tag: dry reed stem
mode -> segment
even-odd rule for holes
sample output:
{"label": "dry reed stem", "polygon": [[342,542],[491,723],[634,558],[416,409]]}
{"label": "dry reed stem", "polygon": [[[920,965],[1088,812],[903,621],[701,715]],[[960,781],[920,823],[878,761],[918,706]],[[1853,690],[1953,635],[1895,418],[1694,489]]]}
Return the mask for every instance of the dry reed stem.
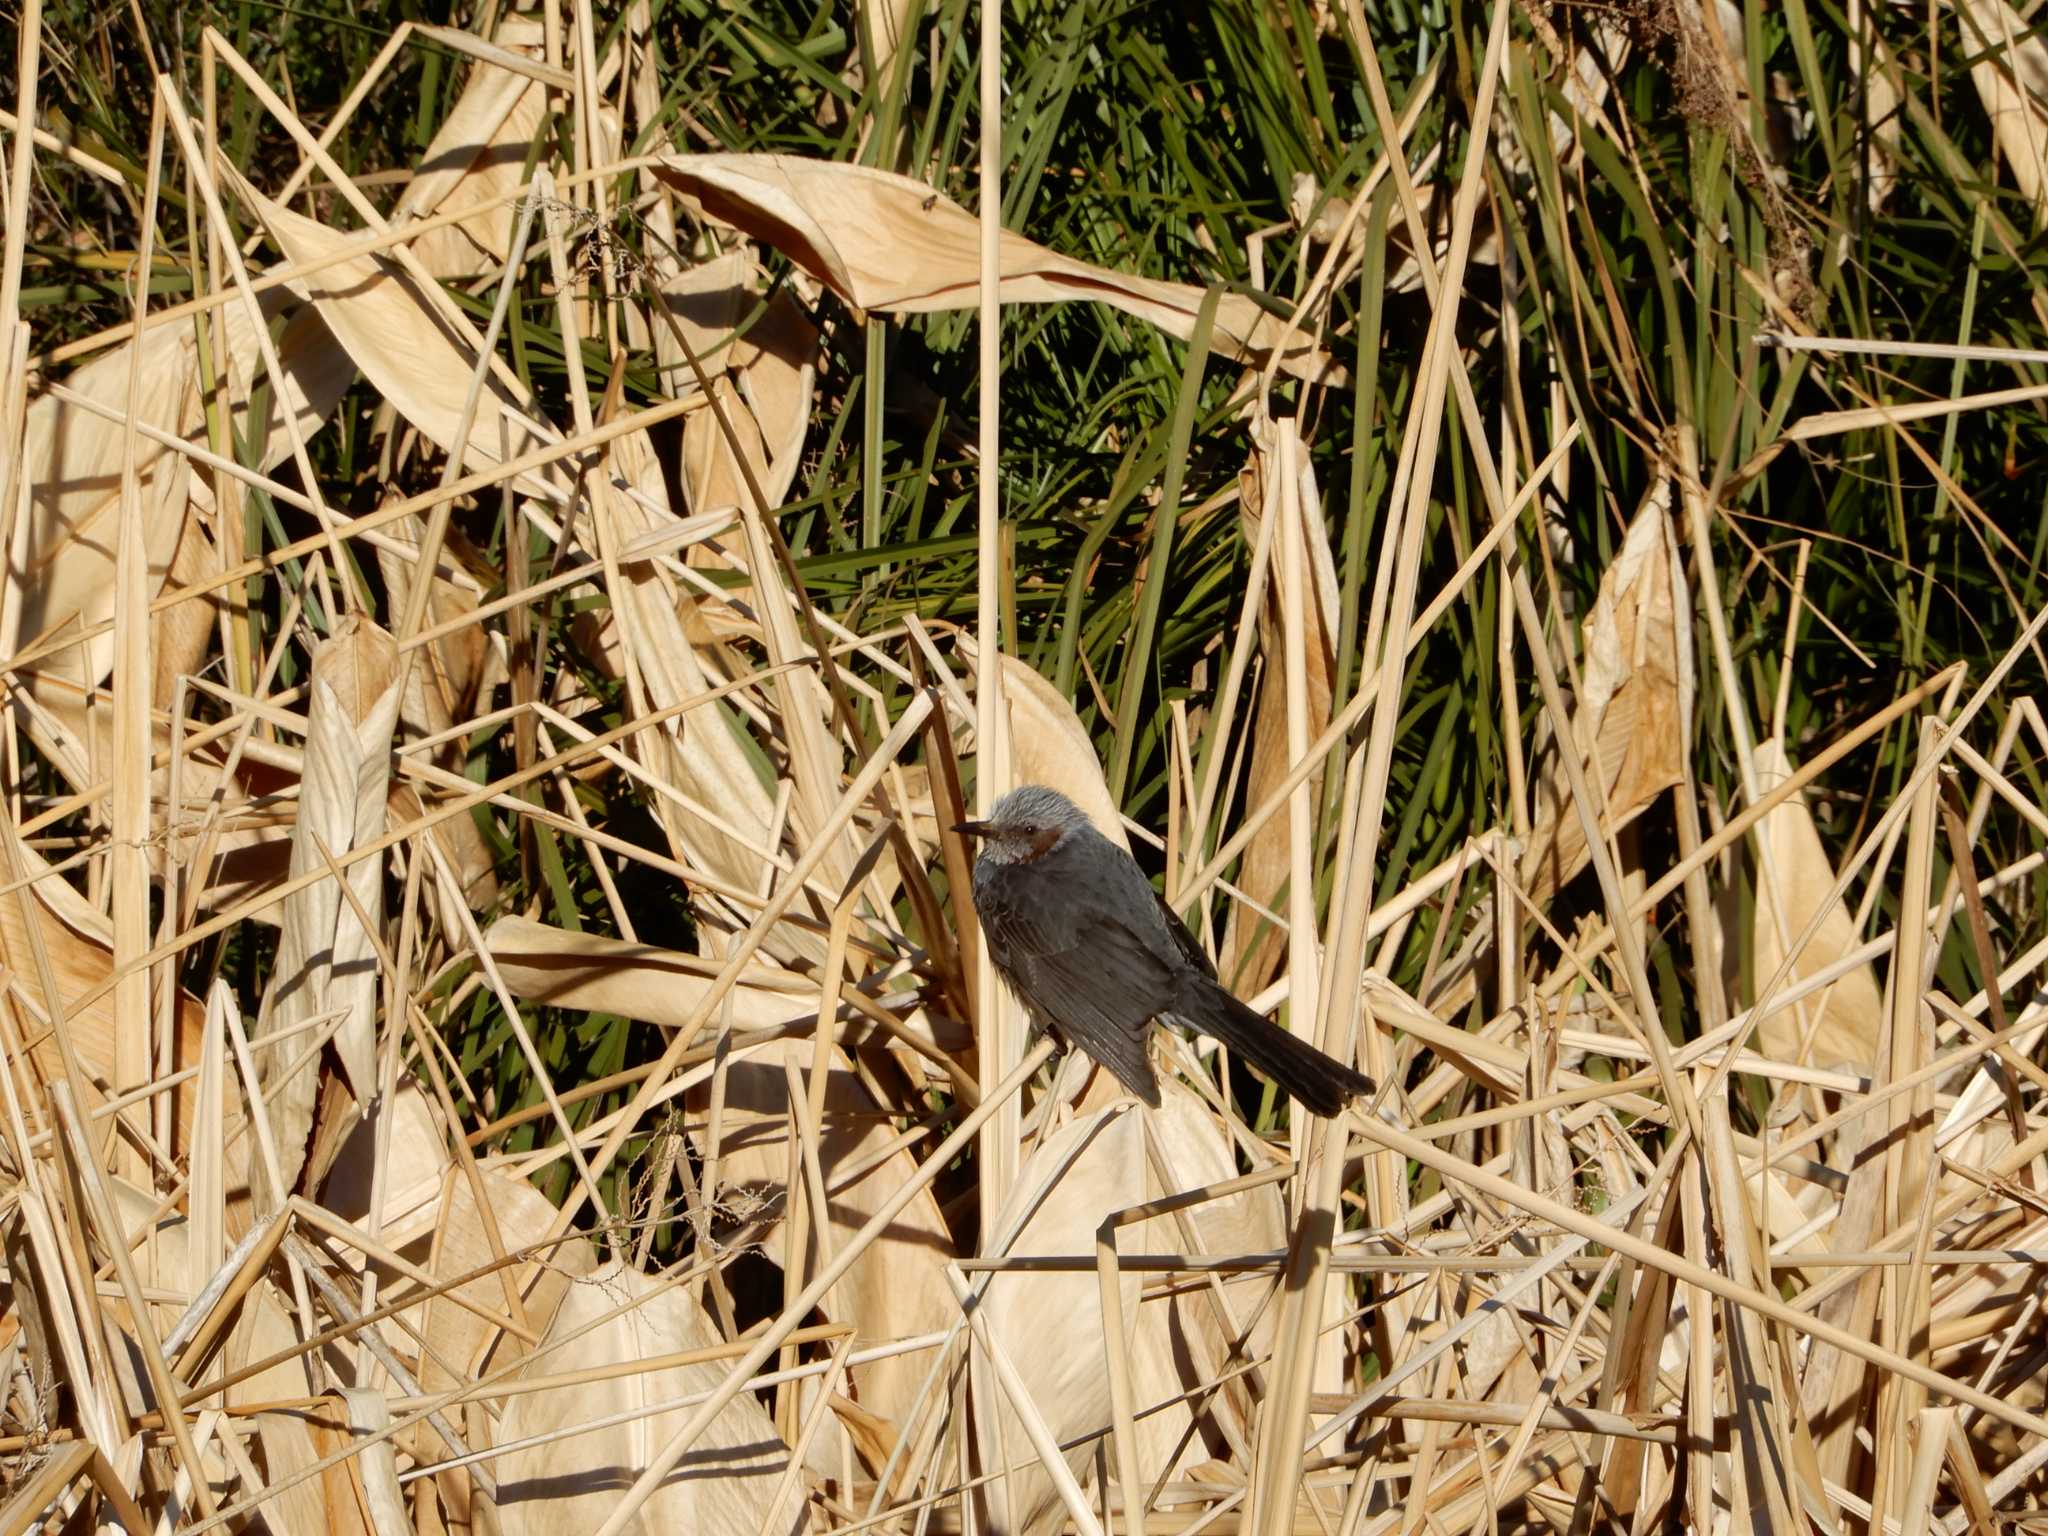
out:
{"label": "dry reed stem", "polygon": [[[135,956],[148,948],[148,875],[145,850],[151,823],[149,775],[152,627],[146,612],[146,561],[141,494],[136,471],[136,421],[143,373],[140,322],[147,310],[147,284],[138,285],[135,306],[137,334],[130,348],[120,482],[120,519],[116,543],[113,767],[110,774],[109,831],[113,846],[110,868],[115,964],[127,967],[114,995],[115,1036],[109,1075],[116,1092],[152,1077],[149,973],[133,965]],[[137,264],[146,272],[153,261],[156,214],[161,185],[164,120],[161,100],[153,102],[144,199],[144,232]],[[143,1177],[142,1161],[125,1146],[118,1157],[118,1172],[132,1180]]]}
{"label": "dry reed stem", "polygon": [[[97,1150],[86,1141],[69,1084],[59,1083],[51,1087],[51,1105],[62,1132],[61,1145],[69,1155],[67,1164],[74,1186],[82,1192],[92,1222],[110,1250],[151,1388],[160,1404],[176,1404],[180,1399],[180,1389],[168,1366],[133,1260],[108,1196]],[[192,1492],[201,1509],[210,1517],[219,1508],[190,1432],[181,1414],[169,1414],[169,1427],[179,1463],[192,1480]],[[81,1211],[70,1213],[82,1233]]]}
{"label": "dry reed stem", "polygon": [[[980,0],[977,58],[979,140],[978,189],[977,370],[978,394],[976,504],[977,571],[975,635],[977,646],[975,698],[976,752],[975,811],[984,820],[1012,782],[1003,676],[999,586],[1003,566],[1001,534],[1001,303],[1002,125],[1000,0]],[[1000,985],[992,965],[982,963],[973,971],[974,1015],[981,1039],[979,1088],[985,1102],[1010,1063],[1023,1054],[1024,1022],[1022,1005]],[[1018,1169],[1020,1119],[1015,1103],[1002,1103],[977,1147],[976,1168],[984,1222],[1003,1208]]]}
{"label": "dry reed stem", "polygon": [[[1321,1001],[1351,994],[1363,971],[1364,938],[1370,907],[1370,884],[1354,873],[1363,861],[1344,853],[1377,845],[1387,786],[1403,668],[1393,662],[1407,653],[1427,500],[1446,397],[1444,389],[1484,155],[1474,146],[1459,193],[1442,284],[1429,286],[1434,308],[1389,504],[1401,510],[1387,525],[1389,543],[1400,537],[1390,590],[1377,581],[1366,652],[1381,659],[1378,702],[1362,766],[1346,774],[1344,834],[1339,838],[1340,878],[1330,920],[1331,984]],[[1303,1228],[1278,1327],[1289,1341],[1262,1424],[1249,1518],[1264,1531],[1276,1534],[1291,1516],[1310,1387],[1308,1359],[1336,1214],[1344,1160],[1329,1144],[1330,1126],[1318,1121],[1300,1155],[1314,1182],[1302,1206]],[[1491,125],[1491,103],[1506,40],[1507,7],[1496,7],[1479,80],[1475,121],[1481,141]],[[1397,132],[1386,136],[1397,185],[1414,206]],[[1358,42],[1376,86],[1378,75],[1374,45],[1353,9]],[[1415,249],[1424,271],[1430,269],[1429,244],[1415,219]],[[1333,1038],[1332,1020],[1321,1017],[1315,1035],[1327,1045]],[[1382,89],[1377,99],[1383,132],[1391,127]],[[1308,943],[1307,933],[1296,933],[1294,943]]]}

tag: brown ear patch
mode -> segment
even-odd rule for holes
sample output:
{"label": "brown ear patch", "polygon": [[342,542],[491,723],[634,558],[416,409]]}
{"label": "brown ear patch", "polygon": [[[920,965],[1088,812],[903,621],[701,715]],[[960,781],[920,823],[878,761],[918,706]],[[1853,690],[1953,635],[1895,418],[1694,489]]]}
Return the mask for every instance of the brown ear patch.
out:
{"label": "brown ear patch", "polygon": [[1047,826],[1039,831],[1031,842],[1029,850],[1020,862],[1033,862],[1049,852],[1061,839],[1064,829],[1058,826]]}

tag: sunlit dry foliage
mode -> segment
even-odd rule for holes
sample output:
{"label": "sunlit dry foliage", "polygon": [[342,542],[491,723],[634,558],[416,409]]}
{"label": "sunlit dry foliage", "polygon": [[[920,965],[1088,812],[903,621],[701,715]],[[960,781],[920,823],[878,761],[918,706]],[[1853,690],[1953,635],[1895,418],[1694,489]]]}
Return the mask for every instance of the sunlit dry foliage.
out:
{"label": "sunlit dry foliage", "polygon": [[[0,126],[0,650],[7,654],[0,830],[0,1530],[935,1532],[1978,1531],[2042,1519],[2047,990],[2041,338],[2048,57],[2026,12],[1988,0],[1941,9],[1223,4],[1208,8],[485,4],[430,22],[359,7],[93,9],[47,0],[10,31],[17,93]],[[1316,1120],[1229,1054],[1159,1031],[1160,1109],[1022,1026],[983,968],[958,822],[1012,782],[1052,784],[1141,862],[1230,986],[1377,1084],[1337,1120]]]}

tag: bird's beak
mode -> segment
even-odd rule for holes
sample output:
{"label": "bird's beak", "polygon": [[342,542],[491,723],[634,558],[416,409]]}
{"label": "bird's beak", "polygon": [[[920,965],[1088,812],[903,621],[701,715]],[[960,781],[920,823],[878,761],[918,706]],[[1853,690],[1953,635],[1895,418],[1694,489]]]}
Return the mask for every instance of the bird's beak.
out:
{"label": "bird's beak", "polygon": [[995,828],[993,824],[985,821],[968,820],[955,824],[952,830],[964,836],[973,837],[984,837],[993,835]]}

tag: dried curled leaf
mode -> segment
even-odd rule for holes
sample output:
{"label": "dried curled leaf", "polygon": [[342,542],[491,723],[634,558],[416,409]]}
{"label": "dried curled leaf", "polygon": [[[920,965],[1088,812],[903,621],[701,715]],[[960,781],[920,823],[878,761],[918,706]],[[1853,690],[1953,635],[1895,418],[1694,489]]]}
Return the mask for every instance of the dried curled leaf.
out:
{"label": "dried curled leaf", "polygon": [[2048,193],[2048,49],[2033,24],[2001,0],[1955,0],[1955,10],[1974,59],[1969,71],[2011,175],[2027,199],[2038,208]]}
{"label": "dried curled leaf", "polygon": [[[1575,703],[1570,748],[1578,753],[1606,834],[1613,835],[1641,814],[1657,795],[1682,781],[1695,687],[1690,602],[1670,522],[1671,481],[1665,479],[1652,489],[1630,524],[1584,629],[1580,695]],[[1539,787],[1536,822],[1521,867],[1521,882],[1538,908],[1589,863],[1583,823],[1562,767],[1554,765]]]}
{"label": "dried curled leaf", "polygon": [[[690,1023],[708,998],[717,963],[643,944],[553,929],[517,916],[494,923],[486,939],[508,985],[517,995],[561,1007],[598,1009],[674,1028]],[[747,1050],[726,1066],[717,1155],[717,1204],[747,1212],[780,1210],[787,1196],[788,1148],[793,1132],[786,1062],[808,1083],[813,1046],[799,1041],[773,1041]],[[943,1327],[949,1305],[939,1267],[953,1251],[951,1234],[932,1196],[921,1194],[826,1297],[820,1310],[877,1343]],[[894,1137],[886,1113],[841,1051],[831,1049],[817,1147],[827,1182],[832,1248],[845,1244],[915,1170],[916,1158],[906,1149],[887,1150]],[[744,1031],[815,1020],[820,1002],[816,980],[756,966],[725,994],[732,1028]],[[888,1422],[909,1411],[926,1364],[914,1355],[859,1366],[851,1376],[853,1394],[865,1410]],[[688,1094],[689,1132],[701,1156],[709,1158],[709,1082],[699,1082]],[[787,1263],[787,1226],[778,1223],[766,1236],[766,1252],[775,1262]],[[816,1239],[807,1248],[807,1270],[816,1265]],[[839,1172],[856,1168],[862,1171],[840,1187]]]}
{"label": "dried curled leaf", "polygon": [[[476,364],[476,351],[455,322],[452,302],[436,288],[418,283],[399,263],[381,254],[361,254],[335,262],[289,285],[315,305],[347,355],[400,415],[445,452],[454,444]],[[478,468],[513,458],[552,438],[553,433],[500,359],[493,354],[464,448],[466,464]],[[272,237],[293,263],[309,263],[331,255],[358,237],[337,232],[250,192],[246,195]],[[516,479],[520,488],[554,498],[554,482],[547,471],[535,470]]]}
{"label": "dried curled leaf", "polygon": [[[325,872],[346,853],[377,838],[385,827],[392,745],[400,701],[397,644],[378,626],[352,616],[315,652],[298,818],[293,835],[291,875],[323,875],[286,899],[276,971],[256,1037],[266,1039],[340,1010],[333,1042],[359,1104],[374,1097],[379,975],[373,933],[365,930],[360,912],[376,925],[383,907],[382,859],[360,859],[340,872],[354,900]],[[305,1034],[297,1032],[258,1051],[259,1072],[267,1090],[278,1089],[272,1110],[284,1182],[290,1188],[303,1164],[317,1086],[318,1053],[308,1054]]]}
{"label": "dried curled leaf", "polygon": [[[854,1325],[864,1341],[883,1342],[942,1329],[954,1313],[942,1270],[957,1249],[936,1199],[926,1189],[917,1196],[820,1302],[822,1316]],[[727,1075],[718,1152],[720,1169],[717,1199],[760,1214],[787,1209],[789,1150],[796,1136],[785,1063],[797,1068],[800,1089],[807,1087],[813,1048],[809,1042],[773,1042],[733,1063]],[[827,1183],[829,1251],[839,1252],[915,1172],[918,1160],[908,1149],[887,1150],[896,1139],[886,1114],[844,1053],[834,1048],[827,1063],[823,1115],[818,1127],[818,1158]],[[861,1407],[902,1430],[929,1365],[928,1357],[910,1353],[856,1367],[849,1376]],[[701,1155],[709,1156],[709,1084],[689,1095],[690,1133]],[[789,1222],[783,1221],[770,1230],[764,1248],[770,1258],[787,1266]],[[817,1270],[820,1240],[814,1231],[806,1247],[805,1280]],[[856,1169],[859,1175],[842,1183],[840,1173]]]}
{"label": "dried curled leaf", "polygon": [[[619,568],[619,580],[611,587],[611,630],[618,669],[627,677],[630,701],[637,710],[669,709],[707,693],[720,679],[689,635],[687,618],[704,600],[685,590],[658,560],[627,558],[640,541],[679,529],[653,447],[643,431],[621,437],[611,448],[612,486],[595,521],[599,543]],[[762,863],[773,854],[775,810],[772,796],[741,739],[741,725],[726,705],[712,700],[640,737],[635,746],[646,773],[676,792],[656,801],[656,810],[674,852],[731,886],[751,890],[759,880]],[[812,937],[780,924],[767,947],[780,958],[822,953]]]}
{"label": "dried curled leaf", "polygon": [[[90,1113],[105,1101],[98,1085],[109,1080],[113,1058],[113,1003],[106,985],[112,975],[112,937],[107,918],[50,868],[31,847],[16,847],[28,885],[16,892],[0,895],[0,959],[20,1002],[43,1020],[50,1016],[33,947],[38,937],[55,979],[69,1039],[90,1079],[80,1086],[80,1109]],[[52,1032],[39,1026],[26,1060],[30,1075],[21,1086],[41,1099],[44,1085],[66,1077],[60,1047]],[[179,1064],[196,1064],[203,1025],[202,1004],[181,990],[177,1004]],[[189,1080],[178,1087],[174,1120],[176,1146],[188,1147],[193,1133],[192,1110],[195,1087]],[[100,994],[94,1002],[81,1006],[81,999],[92,991]]]}
{"label": "dried curled leaf", "polygon": [[[203,424],[197,332],[190,323],[157,326],[146,332],[138,350],[124,344],[80,367],[65,382],[66,390],[114,412],[113,419],[49,392],[30,404],[26,428],[29,509],[7,574],[9,627],[20,643],[102,624],[113,617],[115,556],[131,360],[136,363],[138,424],[181,438],[196,438]],[[135,454],[152,599],[160,590],[188,526],[194,474],[185,455],[137,432]],[[313,435],[353,376],[353,366],[315,312],[298,308],[285,325],[276,345],[301,436]],[[220,309],[226,351],[213,365],[231,379],[232,431],[238,441],[250,432],[246,403],[251,386],[264,377],[255,319],[239,300]],[[34,674],[77,690],[98,687],[111,671],[114,640],[110,633],[40,661]],[[289,436],[274,395],[266,391],[270,411],[258,468],[268,469],[290,451]],[[295,307],[275,292],[263,298],[264,324]]]}
{"label": "dried curled leaf", "polygon": [[[727,1373],[721,1362],[655,1365],[656,1357],[716,1347],[724,1342],[686,1291],[622,1266],[610,1266],[569,1289],[548,1336],[574,1342],[535,1361],[531,1373],[609,1365],[619,1370],[605,1379],[552,1386],[512,1397],[499,1423],[499,1440],[506,1443],[557,1432],[578,1432],[505,1454],[500,1460],[499,1515],[506,1536],[540,1536],[598,1527],[617,1507],[621,1494],[696,1410],[694,1405],[654,1407],[717,1389]],[[791,1454],[755,1397],[742,1390],[725,1405],[627,1528],[639,1532],[689,1532],[696,1536],[796,1536],[809,1528],[805,1500],[783,1487]],[[625,1412],[632,1417],[591,1431],[591,1422]]]}
{"label": "dried curled leaf", "polygon": [[[970,308],[977,302],[979,237],[976,217],[915,179],[866,167],[769,154],[671,154],[655,168],[662,179],[712,217],[779,251],[852,305],[872,312],[917,313]],[[1004,232],[999,252],[1001,298],[1007,304],[1100,300],[1186,340],[1191,335],[1205,293],[1198,287],[1136,276],[1069,258],[1016,234]],[[1211,350],[1259,367],[1281,341],[1283,323],[1241,294],[1225,294],[1217,309]],[[1334,381],[1342,372],[1313,341],[1297,334],[1286,341],[1281,366],[1299,378]]]}
{"label": "dried curled leaf", "polygon": [[[556,1209],[529,1182],[483,1167],[473,1181],[448,1153],[441,1129],[418,1086],[404,1084],[386,1109],[393,1116],[386,1181],[381,1200],[381,1241],[450,1287],[405,1316],[418,1337],[419,1379],[427,1391],[439,1391],[516,1361],[531,1350],[527,1336],[492,1324],[492,1317],[508,1319],[535,1339],[545,1332],[575,1280],[597,1268],[597,1256],[586,1238],[548,1239]],[[325,1207],[368,1230],[375,1170],[377,1126],[365,1120],[342,1143],[320,1196]],[[480,1443],[487,1441],[488,1420],[479,1405],[470,1405],[470,1434]],[[386,1296],[414,1282],[376,1264]],[[444,1493],[461,1495],[460,1476],[444,1485]],[[477,1199],[479,1187],[488,1205],[488,1219]]]}
{"label": "dried curled leaf", "polygon": [[[777,291],[726,353],[714,354],[712,361],[728,367],[713,383],[719,408],[695,411],[685,418],[681,474],[687,505],[695,513],[753,506],[755,489],[770,512],[782,505],[797,472],[808,427],[820,345],[819,333],[806,312],[786,291]],[[730,311],[736,324],[745,308],[761,301],[748,288],[737,288],[730,297]],[[745,468],[733,455],[736,439]],[[664,327],[663,338],[676,345]]]}
{"label": "dried curled leaf", "polygon": [[[1182,1395],[1222,1379],[1236,1350],[1262,1355],[1271,1348],[1275,1311],[1258,1307],[1261,1279],[1139,1304],[1141,1274],[1123,1270],[1118,1292],[1124,1339],[1107,1344],[1102,1300],[1095,1274],[1023,1272],[991,1275],[980,1306],[996,1341],[1017,1367],[1034,1407],[1059,1441],[1085,1436],[1110,1420],[1107,1348],[1125,1352],[1136,1403],[1151,1410],[1136,1424],[1140,1472],[1145,1484],[1187,1476],[1224,1445],[1215,1426],[1225,1422],[1240,1440],[1251,1437],[1257,1403],[1241,1380],[1208,1397],[1199,1421]],[[1170,1078],[1162,1081],[1163,1106],[1151,1112],[1126,1101],[1082,1115],[1045,1139],[1025,1162],[994,1230],[992,1255],[1071,1254],[1092,1251],[1101,1222],[1120,1209],[1236,1177],[1235,1149],[1195,1092]],[[1119,1253],[1279,1251],[1287,1242],[1287,1216],[1276,1184],[1197,1203],[1176,1217],[1157,1217],[1117,1228]],[[1018,1532],[1051,1529],[1065,1517],[1049,1478],[1033,1459],[1016,1409],[977,1402],[977,1444],[1002,1447],[1024,1467],[1007,1480],[1009,1508],[992,1492],[990,1510],[1002,1529]],[[1322,1336],[1315,1367],[1320,1386],[1343,1386],[1344,1335],[1336,1328]],[[1344,1286],[1332,1283],[1323,1314],[1334,1324],[1349,1310]],[[1084,1479],[1095,1458],[1086,1444],[1069,1454],[1070,1467]]]}
{"label": "dried curled leaf", "polygon": [[[1755,986],[1765,987],[1783,964],[1787,942],[1797,942],[1835,884],[1836,874],[1802,796],[1796,794],[1772,810],[1753,830],[1758,857],[1752,931]],[[1757,1049],[1775,1060],[1819,1066],[1867,1066],[1876,1059],[1884,1019],[1883,990],[1870,966],[1859,965],[1832,983],[1823,996],[1772,1012],[1760,1021],[1755,1037]],[[1848,904],[1838,897],[1828,905],[1817,933],[1794,960],[1788,985],[1834,965],[1861,944]],[[1769,791],[1791,773],[1782,742],[1774,737],[1756,748],[1759,791]],[[1732,941],[1725,948],[1731,961],[1741,952]]]}
{"label": "dried curled leaf", "polygon": [[[520,187],[528,148],[546,116],[546,88],[540,81],[495,62],[476,61],[459,99],[432,139],[392,214],[393,221],[477,209],[457,224],[430,231],[414,241],[412,250],[427,271],[438,279],[475,273],[487,258],[501,262],[508,257],[517,205],[506,199]],[[543,53],[544,29],[538,16],[515,13],[502,16],[493,41],[500,47],[538,59]]]}
{"label": "dried curled leaf", "polygon": [[[1138,1320],[1139,1274],[1130,1270],[1119,1275],[1118,1296],[1125,1335],[1107,1343],[1097,1277],[1089,1272],[989,1274],[978,1305],[994,1344],[1015,1365],[1028,1397],[1028,1411],[1043,1419],[1056,1441],[1064,1442],[1109,1422],[1111,1402],[1105,1347],[1130,1352]],[[993,1253],[1016,1256],[1092,1252],[1097,1228],[1108,1214],[1144,1201],[1148,1186],[1142,1115],[1127,1101],[1081,1116],[1047,1138],[1023,1165],[994,1229]],[[1050,1476],[1034,1457],[1021,1412],[1007,1395],[991,1391],[974,1397],[976,1441],[984,1470],[993,1470],[1005,1457],[1015,1467],[1008,1478],[992,1479],[985,1489],[990,1524],[1018,1536],[1035,1536],[1057,1528],[1066,1515]],[[1094,1458],[1093,1444],[1086,1442],[1066,1454],[1075,1477],[1084,1479]],[[1122,1243],[1133,1251],[1156,1251],[1143,1235],[1162,1222],[1125,1230]]]}
{"label": "dried curled leaf", "polygon": [[[1285,536],[1284,524],[1274,527],[1270,584],[1258,616],[1263,667],[1253,726],[1252,761],[1244,802],[1252,808],[1264,804],[1292,771],[1288,742],[1287,699],[1289,658],[1284,639],[1285,613],[1297,603],[1303,616],[1306,713],[1309,735],[1320,734],[1331,717],[1339,591],[1325,525],[1316,511],[1322,504],[1307,451],[1297,454],[1297,485],[1281,485],[1279,449],[1272,435],[1274,423],[1259,432],[1241,479],[1240,510],[1247,543],[1256,542],[1259,522],[1266,517],[1298,517],[1305,554],[1301,592],[1291,589],[1277,541]],[[1285,959],[1285,935],[1241,903],[1232,903],[1217,969],[1233,988],[1246,996],[1265,986]],[[1285,814],[1272,817],[1246,847],[1236,882],[1243,891],[1271,911],[1279,911],[1291,869],[1289,821]],[[1319,804],[1323,777],[1319,771],[1308,779],[1309,804]]]}
{"label": "dried curled leaf", "polygon": [[[518,997],[558,1007],[608,1012],[670,1028],[684,1027],[711,992],[711,983],[722,967],[717,961],[641,943],[556,928],[510,914],[491,925],[484,938],[505,982]],[[745,1030],[768,1028],[817,1016],[817,983],[794,973],[754,968],[728,990],[734,1027]]]}

